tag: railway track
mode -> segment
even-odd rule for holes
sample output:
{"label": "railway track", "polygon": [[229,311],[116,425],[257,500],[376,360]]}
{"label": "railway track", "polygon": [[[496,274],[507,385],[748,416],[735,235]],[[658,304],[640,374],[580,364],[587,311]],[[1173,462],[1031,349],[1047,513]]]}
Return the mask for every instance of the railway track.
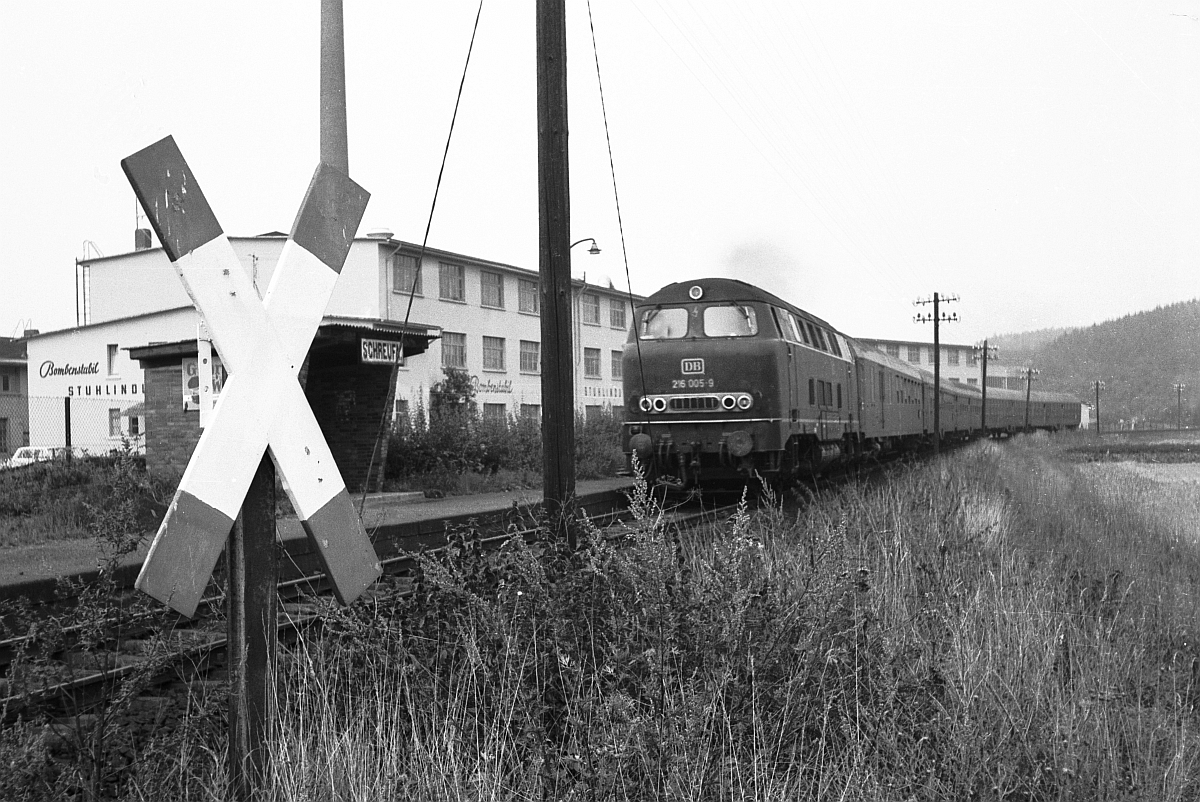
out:
{"label": "railway track", "polygon": [[[195,617],[189,620],[151,603],[143,603],[140,611],[109,623],[121,631],[115,635],[96,636],[97,621],[84,628],[58,628],[55,654],[40,654],[42,666],[58,666],[58,671],[43,671],[40,683],[14,687],[7,677],[14,659],[38,653],[40,632],[23,633],[0,641],[0,714],[5,724],[40,711],[64,720],[104,705],[110,695],[132,680],[149,693],[165,686],[188,687],[199,681],[221,682],[227,645],[224,614],[223,569],[219,567]],[[537,530],[537,508],[513,506],[504,510],[431,519],[401,526],[379,526],[372,535],[385,575],[365,596],[404,591],[405,578],[415,570],[418,552],[435,553],[445,545],[447,533],[456,527],[476,526],[482,546],[493,549],[514,536],[532,537]],[[290,643],[301,633],[322,623],[319,599],[330,594],[329,584],[305,541],[293,541],[280,560],[278,641]],[[686,494],[660,488],[652,491],[670,526],[681,528],[728,519],[740,501],[740,493]],[[628,517],[626,491],[605,491],[580,498],[578,507],[598,527],[620,537],[620,524]],[[887,460],[859,466],[853,471],[826,476],[806,487],[810,498],[823,490],[850,480],[871,481],[904,461]],[[40,607],[47,622],[65,611],[73,600],[58,598],[52,589],[39,585],[29,595],[34,610]],[[140,595],[131,588],[136,570],[108,578],[112,588],[133,606]],[[105,648],[81,649],[73,645],[100,643]]]}
{"label": "railway track", "polygon": [[[140,610],[107,622],[108,632],[96,632],[107,623],[94,621],[68,628],[54,627],[53,638],[38,630],[68,612],[71,599],[42,604],[42,615],[31,621],[33,629],[0,642],[0,712],[6,724],[35,713],[47,713],[69,728],[73,719],[103,706],[109,697],[134,680],[143,693],[155,694],[165,686],[183,687],[199,681],[220,681],[227,647],[222,594],[217,580],[211,583],[196,616],[190,620],[148,604],[136,605],[131,572],[122,583],[113,583],[113,589]],[[424,522],[404,532],[376,532],[376,542],[385,574],[367,596],[388,592],[405,593],[405,578],[415,570],[418,552],[437,552],[454,526],[477,525],[482,546],[493,549],[513,537],[532,537],[537,531],[535,509],[514,507],[483,519],[457,517]],[[323,618],[318,599],[331,592],[324,574],[312,568],[312,556],[301,551],[287,554],[280,561],[279,605],[278,636],[280,643],[292,642],[303,631],[319,626]],[[580,499],[580,509],[601,529],[620,537],[620,523],[627,518],[627,498],[616,490]],[[698,523],[715,521],[731,512],[735,504],[709,506],[675,498],[666,517],[668,524],[682,529]],[[38,673],[18,686],[10,681],[10,664],[37,654]],[[38,654],[44,641],[52,652]]]}

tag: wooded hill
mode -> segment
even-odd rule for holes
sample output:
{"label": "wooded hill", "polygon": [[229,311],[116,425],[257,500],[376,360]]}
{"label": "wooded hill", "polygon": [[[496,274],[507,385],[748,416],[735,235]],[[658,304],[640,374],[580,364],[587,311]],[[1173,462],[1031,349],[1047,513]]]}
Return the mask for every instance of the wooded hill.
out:
{"label": "wooded hill", "polygon": [[1072,393],[1083,401],[1094,403],[1094,382],[1098,379],[1106,383],[1101,392],[1101,415],[1106,428],[1121,419],[1175,424],[1176,416],[1176,382],[1183,382],[1182,415],[1184,424],[1200,425],[1200,299],[1193,299],[1082,328],[1061,330],[1057,336],[1043,336],[1053,330],[989,338],[989,343],[1000,346],[998,362],[1007,365],[1031,365],[1041,371],[1035,379],[1034,388]]}

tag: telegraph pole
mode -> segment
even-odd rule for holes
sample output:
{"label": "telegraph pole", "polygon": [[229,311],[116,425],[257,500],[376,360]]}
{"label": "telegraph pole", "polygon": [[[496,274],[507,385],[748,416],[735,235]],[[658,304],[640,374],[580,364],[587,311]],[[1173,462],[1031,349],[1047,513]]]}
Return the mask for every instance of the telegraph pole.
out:
{"label": "telegraph pole", "polygon": [[994,355],[998,351],[997,347],[988,345],[986,338],[982,343],[974,346],[975,352],[982,356],[981,387],[981,426],[986,437],[988,433],[986,413],[987,387],[987,368],[989,356]]}
{"label": "telegraph pole", "polygon": [[930,300],[919,298],[913,302],[915,306],[933,303],[933,315],[919,314],[914,317],[914,322],[920,323],[933,322],[934,326],[934,445],[935,455],[940,453],[940,399],[941,395],[940,380],[940,351],[939,328],[940,322],[951,322],[959,320],[956,313],[945,315],[939,311],[939,303],[944,302],[948,303],[960,300],[958,296],[954,295],[942,297],[939,293],[935,292]]}
{"label": "telegraph pole", "polygon": [[539,215],[539,262],[541,305],[543,473],[544,505],[552,524],[573,549],[575,545],[574,528],[566,521],[575,491],[574,452],[574,392],[571,326],[570,233],[565,0],[536,0],[536,35]]}
{"label": "telegraph pole", "polygon": [[1102,433],[1101,429],[1100,406],[1100,391],[1105,388],[1105,383],[1099,379],[1094,382],[1097,435],[1100,436]]}
{"label": "telegraph pole", "polygon": [[1186,387],[1185,383],[1179,382],[1174,384],[1174,388],[1177,393],[1177,430],[1181,430],[1181,400],[1182,392]]}
{"label": "telegraph pole", "polygon": [[1028,432],[1030,424],[1030,411],[1031,389],[1033,378],[1041,372],[1033,367],[1026,367],[1023,371],[1027,386],[1027,395],[1025,409],[1025,423],[1024,428]]}

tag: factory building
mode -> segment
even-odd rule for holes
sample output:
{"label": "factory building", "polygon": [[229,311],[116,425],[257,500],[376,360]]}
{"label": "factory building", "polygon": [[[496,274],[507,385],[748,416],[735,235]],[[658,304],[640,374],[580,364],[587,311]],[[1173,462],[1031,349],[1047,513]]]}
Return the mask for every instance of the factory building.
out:
{"label": "factory building", "polygon": [[[354,240],[302,377],[319,382],[328,423],[351,420],[371,408],[379,416],[390,388],[395,413],[429,405],[429,392],[449,367],[468,373],[484,416],[540,414],[541,350],[539,277],[537,271],[436,249],[425,250],[384,233]],[[207,368],[200,367],[200,318],[162,248],[143,247],[126,254],[82,260],[76,266],[77,327],[39,334],[24,340],[28,352],[29,442],[35,445],[71,445],[100,453],[127,441],[163,454],[168,440],[176,445],[164,465],[178,466],[199,431],[199,398],[194,386],[212,371],[205,402],[215,404],[223,374],[217,352]],[[629,295],[608,285],[598,286],[581,278],[571,281],[576,408],[587,414],[623,406],[620,359],[631,318]],[[287,236],[276,232],[253,237],[229,237],[232,247],[261,296],[267,289]],[[401,342],[405,353],[394,388],[387,387]],[[149,245],[148,233],[138,235],[138,245]],[[188,426],[194,435],[180,438]]]}

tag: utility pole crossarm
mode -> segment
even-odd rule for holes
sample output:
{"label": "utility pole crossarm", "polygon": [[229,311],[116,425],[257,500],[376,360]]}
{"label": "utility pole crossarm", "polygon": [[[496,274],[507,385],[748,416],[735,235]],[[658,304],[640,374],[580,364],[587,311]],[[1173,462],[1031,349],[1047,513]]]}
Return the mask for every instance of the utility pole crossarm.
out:
{"label": "utility pole crossarm", "polygon": [[986,408],[987,404],[987,368],[989,358],[995,357],[998,352],[997,346],[989,346],[987,339],[973,347],[977,356],[982,358],[981,381],[981,428],[987,437],[988,432]]}
{"label": "utility pole crossarm", "polygon": [[944,296],[936,292],[929,298],[919,298],[914,301],[914,306],[922,306],[932,303],[933,307],[933,315],[923,314],[914,315],[914,322],[919,323],[933,322],[934,326],[934,348],[933,352],[934,372],[934,433],[933,438],[935,454],[940,453],[940,398],[941,394],[940,383],[940,349],[939,326],[941,322],[954,322],[959,319],[956,313],[947,314],[940,312],[939,304],[959,301],[959,296],[955,295]]}

